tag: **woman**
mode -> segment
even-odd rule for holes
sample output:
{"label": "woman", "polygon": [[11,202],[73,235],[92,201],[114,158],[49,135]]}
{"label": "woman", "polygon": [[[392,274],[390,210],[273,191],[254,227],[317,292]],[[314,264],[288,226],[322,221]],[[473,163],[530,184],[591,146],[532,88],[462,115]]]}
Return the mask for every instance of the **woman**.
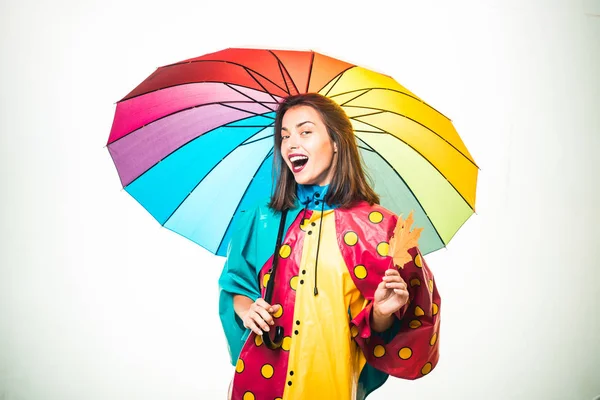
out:
{"label": "woman", "polygon": [[[331,100],[318,94],[303,94],[289,97],[281,103],[276,115],[274,137],[275,189],[270,201],[246,211],[230,243],[227,260],[220,279],[220,316],[228,341],[232,364],[237,365],[229,396],[234,400],[291,399],[362,399],[385,382],[388,375],[409,379],[416,379],[429,373],[437,364],[440,300],[432,276],[416,246],[408,249],[410,262],[396,267],[387,252],[399,217],[379,205],[379,198],[366,181],[351,123],[341,107]],[[279,249],[271,303],[264,301],[265,289],[269,281],[275,247]],[[284,328],[284,337],[280,348],[273,350],[264,344],[276,325]],[[284,233],[280,247],[276,240],[281,220]]]}

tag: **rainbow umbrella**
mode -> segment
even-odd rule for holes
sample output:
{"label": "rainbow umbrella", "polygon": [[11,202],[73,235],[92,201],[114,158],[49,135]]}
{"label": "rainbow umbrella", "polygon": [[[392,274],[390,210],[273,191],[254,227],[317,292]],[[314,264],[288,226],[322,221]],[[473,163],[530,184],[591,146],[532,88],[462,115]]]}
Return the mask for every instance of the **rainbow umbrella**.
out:
{"label": "rainbow umbrella", "polygon": [[406,215],[414,209],[414,226],[423,228],[419,247],[424,254],[443,248],[474,211],[478,168],[449,119],[388,76],[314,52],[252,49],[228,49],[160,67],[118,103],[107,147],[112,157],[124,188],[163,226],[195,242],[217,255],[225,255],[232,229],[241,212],[272,192],[273,126],[277,103],[285,96],[315,91],[332,99],[342,106],[352,122],[364,162],[383,206],[398,214]]}

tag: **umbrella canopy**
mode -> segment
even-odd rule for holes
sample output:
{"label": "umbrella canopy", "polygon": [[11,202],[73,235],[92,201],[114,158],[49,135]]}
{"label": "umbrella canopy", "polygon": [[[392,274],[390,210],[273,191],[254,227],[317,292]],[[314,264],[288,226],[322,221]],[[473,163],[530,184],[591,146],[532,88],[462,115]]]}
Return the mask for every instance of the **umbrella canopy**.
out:
{"label": "umbrella canopy", "polygon": [[270,195],[272,189],[273,129],[276,106],[284,97],[298,93],[315,92],[327,96],[341,105],[352,122],[363,160],[383,206],[398,214],[406,215],[414,209],[414,226],[423,228],[419,244],[422,253],[426,254],[445,246],[474,210],[478,168],[449,119],[388,76],[314,52],[250,49],[227,49],[218,52],[160,67],[118,103],[107,147],[112,157],[124,188],[163,226],[188,238],[217,255],[225,255],[233,225],[242,211]]}

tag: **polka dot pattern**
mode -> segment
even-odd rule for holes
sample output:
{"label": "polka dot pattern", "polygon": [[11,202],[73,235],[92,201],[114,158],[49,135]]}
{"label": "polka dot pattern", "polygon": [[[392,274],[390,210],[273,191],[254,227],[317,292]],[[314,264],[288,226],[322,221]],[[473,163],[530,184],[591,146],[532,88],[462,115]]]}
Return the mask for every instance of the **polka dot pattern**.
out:
{"label": "polka dot pattern", "polygon": [[258,347],[262,345],[263,343],[263,339],[261,335],[256,335],[254,339],[255,345]]}
{"label": "polka dot pattern", "polygon": [[420,286],[421,284],[420,280],[418,278],[414,278],[410,280],[410,285],[411,287]]}
{"label": "polka dot pattern", "polygon": [[274,318],[280,318],[283,314],[283,306],[282,308],[281,304],[275,304],[279,306],[279,307],[278,311],[273,314],[272,314]]}
{"label": "polka dot pattern", "polygon": [[385,257],[388,255],[389,251],[389,243],[385,242],[382,242],[377,245],[377,252],[380,256]]}
{"label": "polka dot pattern", "polygon": [[383,221],[383,216],[380,212],[376,211],[374,211],[369,214],[369,221],[375,224],[377,224]]}
{"label": "polka dot pattern", "polygon": [[263,288],[266,288],[269,280],[270,278],[270,274],[266,273],[263,277],[262,285],[263,283]]}
{"label": "polka dot pattern", "polygon": [[437,340],[437,333],[433,333],[435,334],[431,337],[430,342],[430,346],[434,346]]}
{"label": "polka dot pattern", "polygon": [[422,258],[420,254],[417,254],[414,259],[415,266],[419,267],[417,268],[421,268],[423,267]]}
{"label": "polka dot pattern", "polygon": [[344,240],[345,244],[349,246],[353,246],[357,244],[358,242],[358,236],[355,232],[351,231],[348,231],[344,236]]}
{"label": "polka dot pattern", "polygon": [[423,324],[418,320],[412,320],[411,322],[410,320],[409,326],[411,329],[415,329],[420,327]]}
{"label": "polka dot pattern", "polygon": [[423,309],[421,307],[417,306],[416,305],[414,312],[415,316],[419,317],[425,315],[425,313]]}
{"label": "polka dot pattern", "polygon": [[427,375],[431,370],[432,368],[432,364],[429,362],[422,367],[421,372],[423,375]]}
{"label": "polka dot pattern", "polygon": [[295,291],[297,289],[298,281],[298,276],[295,276],[291,278],[290,283],[290,287]]}
{"label": "polka dot pattern", "polygon": [[249,391],[247,392],[245,392],[243,396],[243,400],[255,400],[255,397],[253,393]]}
{"label": "polka dot pattern", "polygon": [[376,358],[380,358],[384,356],[386,352],[385,347],[381,345],[377,345],[374,347],[373,354]]}
{"label": "polka dot pattern", "polygon": [[367,271],[364,265],[358,265],[354,268],[354,273],[355,275],[358,279],[362,279],[366,278],[367,274]]}
{"label": "polka dot pattern", "polygon": [[431,279],[429,279],[428,283],[428,287],[430,292],[433,293],[434,285],[433,280]]}
{"label": "polka dot pattern", "polygon": [[412,351],[409,347],[405,347],[401,348],[398,354],[401,359],[405,360],[409,359],[412,355],[413,352]]}
{"label": "polka dot pattern", "polygon": [[432,311],[433,315],[437,315],[439,308],[437,304],[435,303],[433,303],[432,306]]}
{"label": "polka dot pattern", "polygon": [[279,254],[282,259],[287,259],[291,254],[292,250],[291,246],[287,244],[284,244],[280,247]]}
{"label": "polka dot pattern", "polygon": [[242,373],[244,371],[245,367],[244,361],[242,359],[238,359],[236,366],[236,372],[238,373]]}
{"label": "polka dot pattern", "polygon": [[284,337],[281,348],[286,351],[289,351],[291,347],[292,338],[289,336],[285,336],[287,337]]}
{"label": "polka dot pattern", "polygon": [[261,369],[261,374],[264,378],[269,379],[273,376],[274,370],[273,366],[269,364],[265,364]]}

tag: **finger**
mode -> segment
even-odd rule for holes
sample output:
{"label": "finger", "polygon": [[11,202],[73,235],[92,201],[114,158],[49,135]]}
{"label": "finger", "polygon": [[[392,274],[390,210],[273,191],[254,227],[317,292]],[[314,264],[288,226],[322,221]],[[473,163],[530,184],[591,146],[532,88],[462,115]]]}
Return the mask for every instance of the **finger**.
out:
{"label": "finger", "polygon": [[273,310],[272,314],[275,313],[277,313],[281,307],[281,305],[277,304],[276,304],[271,307]]}
{"label": "finger", "polygon": [[263,309],[259,306],[257,306],[255,310],[251,312],[249,316],[254,322],[258,327],[264,331],[269,331],[270,329],[267,323],[263,318],[263,315],[268,315],[268,313]]}
{"label": "finger", "polygon": [[261,336],[263,335],[263,331],[259,328],[258,327],[252,319],[248,318],[247,321],[244,322],[244,326],[249,329],[256,334]]}
{"label": "finger", "polygon": [[403,289],[393,289],[396,294],[402,296],[406,296],[408,299],[409,293],[407,290]]}
{"label": "finger", "polygon": [[273,325],[274,321],[272,316],[268,311],[263,308],[258,307],[256,311],[262,321],[259,324],[264,330],[269,331],[269,328],[267,324]]}
{"label": "finger", "polygon": [[386,288],[391,288],[396,289],[407,290],[407,287],[405,283],[401,282],[393,282],[389,283],[390,282],[386,283]]}
{"label": "finger", "polygon": [[400,276],[399,271],[395,268],[390,268],[385,271],[385,275],[388,276]]}
{"label": "finger", "polygon": [[384,281],[389,282],[403,282],[403,279],[398,275],[393,275],[389,276],[384,276],[383,279]]}
{"label": "finger", "polygon": [[272,310],[272,306],[268,303],[262,298],[260,298],[256,300],[255,304],[256,304],[260,306],[264,309],[270,311],[268,312],[273,312]]}

